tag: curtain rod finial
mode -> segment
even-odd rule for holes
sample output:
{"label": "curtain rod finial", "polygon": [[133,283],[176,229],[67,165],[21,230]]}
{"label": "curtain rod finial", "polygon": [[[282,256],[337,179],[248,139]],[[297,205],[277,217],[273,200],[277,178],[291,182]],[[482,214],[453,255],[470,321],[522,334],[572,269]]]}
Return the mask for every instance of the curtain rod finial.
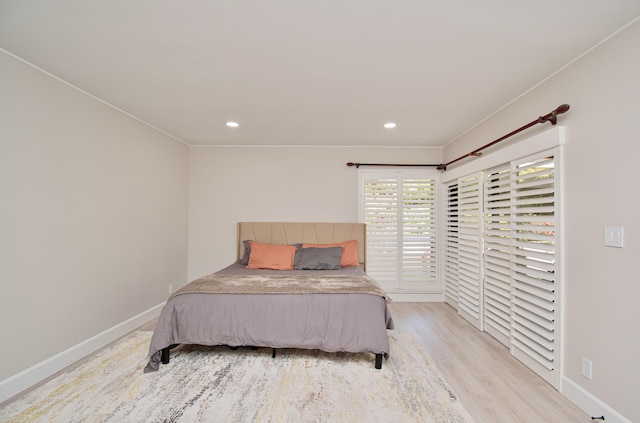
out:
{"label": "curtain rod finial", "polygon": [[559,106],[554,110],[548,114],[544,116],[540,116],[537,121],[537,123],[542,123],[549,122],[553,125],[556,125],[557,121],[557,115],[562,114],[566,112],[571,108],[568,104],[563,104]]}

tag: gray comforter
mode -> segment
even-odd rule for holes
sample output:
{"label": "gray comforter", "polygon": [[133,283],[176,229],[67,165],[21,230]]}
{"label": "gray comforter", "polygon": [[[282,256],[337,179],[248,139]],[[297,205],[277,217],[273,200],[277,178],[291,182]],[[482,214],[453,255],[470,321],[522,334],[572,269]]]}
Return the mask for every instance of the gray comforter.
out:
{"label": "gray comforter", "polygon": [[218,345],[318,349],[325,351],[366,352],[388,356],[389,347],[386,329],[393,329],[393,320],[387,306],[388,300],[379,285],[358,267],[349,267],[336,271],[270,271],[245,269],[242,265],[234,264],[214,274],[195,280],[171,296],[162,311],[152,338],[149,350],[150,359],[145,372],[159,369],[161,349],[176,344]]}

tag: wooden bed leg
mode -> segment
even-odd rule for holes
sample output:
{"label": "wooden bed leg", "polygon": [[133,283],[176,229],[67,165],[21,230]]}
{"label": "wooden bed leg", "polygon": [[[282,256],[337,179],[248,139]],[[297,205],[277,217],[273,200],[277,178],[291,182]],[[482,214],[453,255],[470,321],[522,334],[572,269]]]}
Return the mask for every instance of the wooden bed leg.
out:
{"label": "wooden bed leg", "polygon": [[272,358],[275,358],[276,356],[276,350],[274,347],[272,350]]}
{"label": "wooden bed leg", "polygon": [[161,360],[162,364],[168,364],[170,360],[170,347],[166,347],[161,350]]}
{"label": "wooden bed leg", "polygon": [[375,354],[375,368],[377,369],[381,369],[382,365],[382,359],[383,355],[381,354]]}

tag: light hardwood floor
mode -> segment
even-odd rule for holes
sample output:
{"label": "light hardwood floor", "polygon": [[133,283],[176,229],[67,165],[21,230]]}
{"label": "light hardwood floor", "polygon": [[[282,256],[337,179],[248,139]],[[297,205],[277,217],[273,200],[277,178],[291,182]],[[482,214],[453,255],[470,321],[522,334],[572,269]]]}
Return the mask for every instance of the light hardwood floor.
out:
{"label": "light hardwood floor", "polygon": [[551,386],[510,355],[508,349],[489,335],[479,331],[458,316],[456,310],[444,303],[392,303],[390,307],[397,331],[414,334],[424,347],[458,397],[478,423],[542,422],[555,423],[592,422],[591,418]]}

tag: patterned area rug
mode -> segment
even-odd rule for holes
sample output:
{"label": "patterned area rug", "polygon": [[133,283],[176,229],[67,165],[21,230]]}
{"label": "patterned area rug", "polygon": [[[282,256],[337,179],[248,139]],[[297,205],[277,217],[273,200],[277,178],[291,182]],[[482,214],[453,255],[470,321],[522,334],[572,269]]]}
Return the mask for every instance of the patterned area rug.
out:
{"label": "patterned area rug", "polygon": [[0,409],[0,421],[7,422],[364,422],[474,422],[439,372],[412,335],[390,333],[391,353],[380,371],[374,368],[372,354],[327,353],[303,350],[278,350],[276,358],[272,358],[270,349],[260,349],[217,347],[181,346],[173,350],[170,364],[161,366],[158,372],[143,374],[151,333],[138,331],[103,351],[87,362],[59,376]]}

